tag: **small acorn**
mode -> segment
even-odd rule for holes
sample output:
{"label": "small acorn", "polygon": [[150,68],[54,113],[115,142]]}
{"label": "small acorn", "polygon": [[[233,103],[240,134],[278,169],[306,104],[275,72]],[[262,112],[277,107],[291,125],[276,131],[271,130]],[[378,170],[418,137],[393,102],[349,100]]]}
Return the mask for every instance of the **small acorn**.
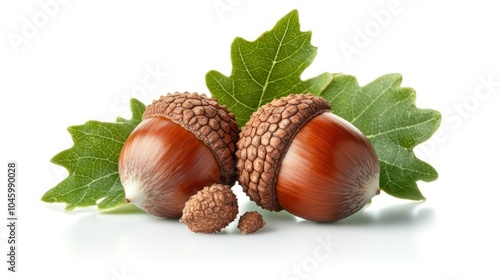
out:
{"label": "small acorn", "polygon": [[333,222],[344,218],[360,210],[371,198],[379,193],[379,178],[380,168],[377,156],[369,140],[352,124],[332,113],[329,103],[325,99],[308,94],[293,94],[286,97],[274,100],[258,109],[242,129],[237,145],[238,149],[236,153],[239,175],[238,180],[249,197],[263,208],[274,211],[285,210],[299,217],[316,222]]}
{"label": "small acorn", "polygon": [[181,217],[185,202],[193,195],[206,186],[216,183],[233,185],[236,179],[235,158],[236,143],[238,138],[238,129],[234,115],[223,106],[219,105],[215,99],[195,93],[176,93],[159,98],[146,108],[142,121],[131,134],[125,143],[120,153],[118,166],[120,178],[125,191],[126,201],[134,204],[145,211],[157,216],[168,218],[177,218]]}
{"label": "small acorn", "polygon": [[218,232],[235,220],[238,213],[238,208],[237,197],[232,191],[230,185],[214,184],[204,188],[191,197],[185,204],[180,221],[188,226],[189,229],[194,232],[209,233],[213,233]]}

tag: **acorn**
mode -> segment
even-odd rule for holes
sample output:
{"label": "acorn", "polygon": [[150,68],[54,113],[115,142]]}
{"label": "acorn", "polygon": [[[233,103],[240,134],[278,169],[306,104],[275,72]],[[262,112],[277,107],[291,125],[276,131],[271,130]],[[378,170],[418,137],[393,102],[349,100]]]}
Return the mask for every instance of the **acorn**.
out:
{"label": "acorn", "polygon": [[318,222],[331,222],[340,220],[356,212],[380,192],[379,185],[380,165],[376,154],[370,142],[355,126],[331,112],[331,108],[327,100],[308,94],[292,94],[264,105],[252,114],[251,118],[242,129],[237,145],[238,149],[236,153],[239,175],[238,180],[244,191],[250,198],[263,208],[273,211],[285,210],[301,218]]}
{"label": "acorn", "polygon": [[180,93],[176,92],[159,98],[146,108],[142,121],[134,130],[126,141],[120,153],[118,166],[120,179],[125,191],[126,201],[134,204],[145,211],[160,217],[171,218],[177,218],[181,217],[185,202],[193,195],[206,186],[218,183],[233,185],[236,179],[235,158],[236,145],[239,130],[233,114],[228,111],[226,107],[219,105],[215,99],[195,93]]}

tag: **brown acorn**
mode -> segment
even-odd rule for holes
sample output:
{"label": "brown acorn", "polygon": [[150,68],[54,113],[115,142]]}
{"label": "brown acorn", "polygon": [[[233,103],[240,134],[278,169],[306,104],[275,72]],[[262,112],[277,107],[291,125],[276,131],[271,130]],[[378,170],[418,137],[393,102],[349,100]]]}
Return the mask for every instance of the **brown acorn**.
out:
{"label": "brown acorn", "polygon": [[146,108],[142,121],[131,134],[123,146],[119,159],[119,175],[124,188],[127,201],[154,215],[167,218],[177,218],[181,217],[185,202],[193,195],[206,186],[218,183],[233,185],[236,179],[235,158],[236,142],[238,138],[238,128],[233,114],[224,107],[219,105],[216,100],[196,93],[192,94],[186,92],[170,94],[161,97]]}
{"label": "brown acorn", "polygon": [[308,220],[320,222],[333,222],[344,218],[360,210],[371,198],[379,193],[379,178],[380,168],[377,156],[369,140],[352,124],[332,113],[328,101],[310,94],[293,94],[273,101],[259,108],[242,129],[236,154],[239,173],[238,180],[249,197],[263,208],[274,211],[285,210],[297,216]]}

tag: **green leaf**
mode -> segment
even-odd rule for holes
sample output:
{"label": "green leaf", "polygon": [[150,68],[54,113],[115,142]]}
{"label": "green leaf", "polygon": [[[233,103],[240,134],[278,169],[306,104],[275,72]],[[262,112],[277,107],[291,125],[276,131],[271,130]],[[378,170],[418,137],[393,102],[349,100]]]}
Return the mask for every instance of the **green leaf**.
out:
{"label": "green leaf", "polygon": [[133,130],[141,121],[142,115],[146,106],[136,99],[130,99],[132,118],[128,120],[118,117],[115,123],[89,121],[82,125],[68,127],[74,143],[73,147],[63,151],[52,158],[51,162],[66,168],[69,173],[68,177],[44,194],[41,200],[50,203],[66,203],[66,210],[72,210],[77,207],[84,207],[98,205],[98,209],[109,209],[125,204],[125,197],[118,173],[118,158],[123,144]]}
{"label": "green leaf", "polygon": [[432,181],[437,179],[438,174],[433,167],[417,158],[412,151],[414,147],[428,139],[439,128],[441,116],[438,111],[415,108],[415,92],[410,88],[401,87],[401,75],[395,74],[383,76],[361,88],[354,77],[350,75],[325,73],[305,81],[300,79],[300,75],[312,62],[316,54],[316,48],[310,44],[311,32],[301,32],[297,11],[294,10],[278,21],[273,29],[261,35],[257,40],[250,42],[238,37],[234,40],[231,47],[232,73],[227,77],[216,71],[209,71],[206,75],[206,82],[211,94],[234,113],[240,126],[244,125],[253,113],[262,105],[272,100],[293,93],[304,93],[309,92],[323,97],[329,100],[334,113],[353,123],[370,139],[378,155],[381,165],[380,188],[386,192],[396,197],[415,200],[425,199],[418,188],[416,181]]}
{"label": "green leaf", "polygon": [[300,75],[312,62],[317,52],[316,48],[310,44],[311,32],[301,32],[297,10],[293,10],[278,21],[273,29],[263,34],[255,41],[251,42],[239,37],[234,40],[231,46],[231,58],[233,66],[231,76],[227,77],[216,71],[209,71],[206,75],[206,84],[213,97],[217,98],[219,102],[227,106],[230,111],[234,113],[238,124],[242,126],[247,122],[253,112],[257,110],[260,106],[269,102],[276,97],[287,95],[293,92],[307,92],[318,93],[327,85],[331,78],[329,73],[305,81],[301,80]]}
{"label": "green leaf", "polygon": [[398,74],[385,75],[362,87],[358,85],[355,77],[337,73],[330,84],[320,95],[329,101],[333,112],[350,122],[363,132],[370,140],[379,158],[381,170],[380,185],[381,189],[393,196],[406,199],[419,200],[425,199],[418,188],[416,181],[422,180],[429,182],[437,179],[438,174],[433,167],[417,158],[413,152],[413,148],[426,140],[436,131],[440,124],[441,116],[438,111],[418,109],[415,105],[416,95],[414,89],[401,87],[402,77]]}

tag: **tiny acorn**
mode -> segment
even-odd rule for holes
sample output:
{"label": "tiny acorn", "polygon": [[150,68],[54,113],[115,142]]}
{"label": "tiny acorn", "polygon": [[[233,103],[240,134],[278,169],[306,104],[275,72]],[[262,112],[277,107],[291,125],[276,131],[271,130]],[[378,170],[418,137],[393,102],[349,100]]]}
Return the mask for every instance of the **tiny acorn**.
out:
{"label": "tiny acorn", "polygon": [[185,202],[193,195],[206,186],[216,183],[233,185],[236,179],[235,158],[236,145],[239,130],[233,114],[229,112],[225,106],[219,105],[215,99],[196,93],[180,93],[176,92],[159,98],[146,108],[142,121],[134,130],[126,141],[120,153],[118,168],[121,182],[125,190],[126,201],[134,204],[145,211],[160,217],[171,218],[177,218],[181,217]]}
{"label": "tiny acorn", "polygon": [[377,156],[369,140],[352,124],[332,113],[328,101],[310,94],[293,94],[273,101],[258,109],[242,129],[236,154],[239,174],[238,181],[247,195],[264,209],[275,211],[285,210],[299,217],[316,222],[331,222],[340,220],[360,210],[371,198],[379,193],[379,178],[380,168]]}

